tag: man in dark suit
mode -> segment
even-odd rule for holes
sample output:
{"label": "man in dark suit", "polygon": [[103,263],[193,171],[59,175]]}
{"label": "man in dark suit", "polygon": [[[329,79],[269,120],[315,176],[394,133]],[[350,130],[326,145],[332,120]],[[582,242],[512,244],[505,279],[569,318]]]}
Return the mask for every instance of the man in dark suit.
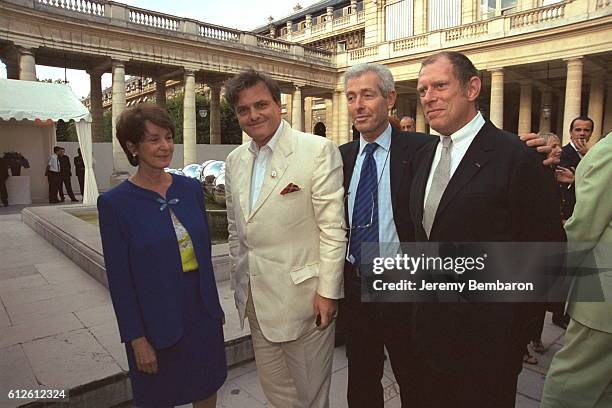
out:
{"label": "man in dark suit", "polygon": [[8,195],[6,185],[6,181],[9,177],[8,170],[8,166],[5,159],[0,155],[0,200],[5,207],[8,206]]}
{"label": "man in dark suit", "polygon": [[[592,133],[594,125],[593,120],[587,116],[580,116],[571,121],[570,127],[570,142],[562,148],[559,166],[565,168],[575,171],[582,158],[588,152],[588,143]],[[575,194],[574,183],[571,184],[559,183],[559,187],[562,199],[562,216],[563,220],[569,219],[572,215],[576,200]]]}
{"label": "man in dark suit", "polygon": [[[475,105],[481,89],[481,81],[475,68],[468,58],[458,52],[442,52],[426,58],[422,64],[417,87],[427,122],[440,135],[436,143],[425,145],[414,162],[414,177],[411,189],[410,213],[416,229],[416,240],[438,242],[509,242],[558,241],[564,238],[559,215],[554,182],[535,150],[528,149],[516,136],[499,129],[483,117]],[[476,303],[457,294],[454,302],[419,303],[414,305],[414,340],[418,351],[419,377],[423,379],[418,391],[419,407],[481,407],[514,408],[517,377],[522,367],[522,357],[527,341],[524,329],[526,318],[524,305],[512,303]]]}
{"label": "man in dark suit", "polygon": [[65,201],[64,193],[62,185],[66,187],[66,191],[72,202],[77,202],[77,200],[72,189],[71,182],[71,166],[69,158],[65,153],[65,149],[61,148],[58,155],[58,158],[60,166],[60,178],[59,191],[60,201]]}
{"label": "man in dark suit", "polygon": [[348,405],[352,408],[382,408],[384,404],[382,384],[385,346],[387,350],[394,374],[398,383],[403,407],[411,406],[412,389],[416,384],[412,369],[414,365],[411,346],[410,303],[365,303],[361,301],[361,280],[363,276],[363,262],[359,261],[362,242],[387,243],[414,242],[414,227],[407,211],[411,176],[410,164],[419,148],[433,141],[433,137],[419,133],[411,133],[409,137],[389,124],[388,110],[394,106],[396,97],[393,78],[388,68],[377,64],[360,64],[349,68],[345,74],[345,89],[349,110],[358,138],[340,147],[343,160],[346,216],[344,224],[349,232],[349,243],[345,269],[345,298],[341,313],[345,324],[348,365]]}

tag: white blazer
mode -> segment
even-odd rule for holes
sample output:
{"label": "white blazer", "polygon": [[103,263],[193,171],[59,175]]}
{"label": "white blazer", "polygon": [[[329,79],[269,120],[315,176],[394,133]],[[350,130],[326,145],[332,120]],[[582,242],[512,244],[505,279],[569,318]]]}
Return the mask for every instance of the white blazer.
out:
{"label": "white blazer", "polygon": [[[327,298],[336,299],[343,297],[343,271],[346,246],[346,233],[342,228],[343,212],[343,176],[341,155],[335,144],[327,139],[293,130],[285,121],[272,154],[258,200],[249,212],[249,203],[254,156],[248,149],[250,143],[245,143],[230,153],[226,161],[225,180],[229,236],[231,280],[241,324],[244,328],[245,310],[250,282],[258,322],[266,339],[273,342],[293,341],[315,326],[313,303],[315,293]],[[292,182],[301,190],[282,195],[281,192]]]}

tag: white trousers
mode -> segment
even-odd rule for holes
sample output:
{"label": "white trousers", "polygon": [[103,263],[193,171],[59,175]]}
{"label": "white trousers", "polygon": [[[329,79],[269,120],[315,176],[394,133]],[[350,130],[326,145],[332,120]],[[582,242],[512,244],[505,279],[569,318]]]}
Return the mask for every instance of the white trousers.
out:
{"label": "white trousers", "polygon": [[264,337],[258,322],[250,292],[246,307],[246,315],[249,321],[250,328],[258,374],[263,390],[269,402],[276,408],[328,408],[335,334],[335,321],[324,330],[312,329],[296,340],[287,342],[270,342]]}

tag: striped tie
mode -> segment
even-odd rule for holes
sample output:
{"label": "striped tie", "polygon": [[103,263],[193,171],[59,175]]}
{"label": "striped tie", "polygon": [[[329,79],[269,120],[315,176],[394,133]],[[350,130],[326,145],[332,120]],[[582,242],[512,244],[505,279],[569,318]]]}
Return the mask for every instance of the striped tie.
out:
{"label": "striped tie", "polygon": [[431,186],[424,207],[424,211],[422,224],[429,238],[441,198],[450,180],[451,164],[451,156],[450,152],[452,145],[451,137],[447,136],[442,136],[442,147],[440,160],[434,172]]}
{"label": "striped tie", "polygon": [[[380,146],[376,143],[370,143],[365,146],[364,151],[366,155],[362,165],[357,191],[353,208],[352,221],[352,226],[359,227],[352,230],[349,248],[349,253],[354,259],[353,264],[357,266],[364,264],[370,264],[373,258],[377,256],[378,250],[378,245],[369,245],[367,253],[361,254],[361,243],[379,243],[378,211],[377,170],[376,163],[373,153]],[[362,227],[370,225],[366,229]]]}

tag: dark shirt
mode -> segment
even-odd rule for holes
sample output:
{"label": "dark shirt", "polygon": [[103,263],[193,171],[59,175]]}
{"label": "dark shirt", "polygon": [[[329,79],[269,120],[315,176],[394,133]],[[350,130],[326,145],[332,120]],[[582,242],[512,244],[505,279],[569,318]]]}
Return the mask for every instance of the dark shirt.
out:
{"label": "dark shirt", "polygon": [[71,166],[70,162],[69,157],[64,155],[65,156],[58,157],[59,162],[60,166],[60,174],[63,176],[70,176],[72,175],[71,170]]}
{"label": "dark shirt", "polygon": [[85,167],[84,162],[82,156],[75,156],[74,159],[75,173],[78,175],[80,175],[84,174],[85,171]]}

